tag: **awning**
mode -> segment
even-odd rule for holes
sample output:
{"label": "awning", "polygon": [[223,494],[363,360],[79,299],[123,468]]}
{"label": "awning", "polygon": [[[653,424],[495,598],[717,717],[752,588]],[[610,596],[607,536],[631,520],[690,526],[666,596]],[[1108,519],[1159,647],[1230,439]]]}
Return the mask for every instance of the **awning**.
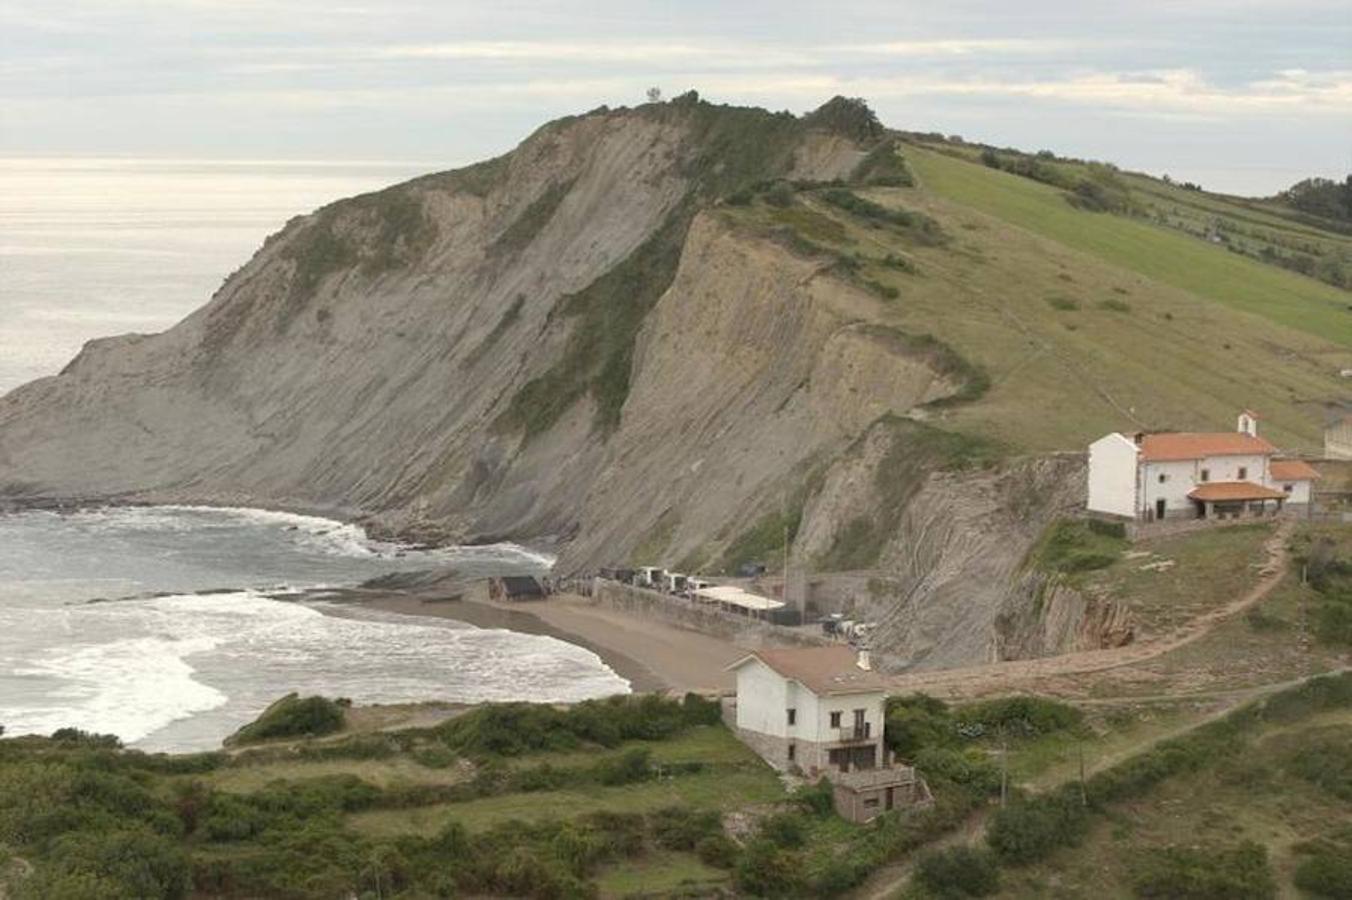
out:
{"label": "awning", "polygon": [[1189,493],[1188,497],[1197,501],[1208,502],[1277,500],[1287,499],[1287,494],[1283,491],[1244,481],[1212,482],[1200,485]]}
{"label": "awning", "polygon": [[724,603],[753,611],[768,611],[782,608],[786,605],[780,601],[749,593],[739,588],[731,586],[714,586],[699,589],[694,592],[695,599],[710,602]]}

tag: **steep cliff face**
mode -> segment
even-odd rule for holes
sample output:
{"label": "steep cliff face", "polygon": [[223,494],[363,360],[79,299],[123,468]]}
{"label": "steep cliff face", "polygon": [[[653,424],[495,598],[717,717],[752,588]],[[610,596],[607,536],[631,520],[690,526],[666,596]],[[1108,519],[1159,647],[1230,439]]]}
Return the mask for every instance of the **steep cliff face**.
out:
{"label": "steep cliff face", "polygon": [[[1018,595],[1018,562],[1047,519],[1070,504],[1083,475],[1073,460],[994,462],[1005,450],[927,424],[937,409],[972,396],[974,376],[945,344],[898,329],[895,296],[859,274],[861,252],[823,248],[781,224],[839,237],[845,226],[800,204],[745,199],[777,179],[831,183],[879,166],[895,182],[899,163],[871,118],[851,120],[849,103],[805,119],[682,101],[562,120],[543,128],[505,157],[336,203],[291,222],[225,283],[207,305],[166,333],[93,341],[63,372],[0,397],[0,499],[97,498],[293,507],[339,514],[406,537],[453,540],[506,538],[556,544],[563,573],[633,560],[707,568],[767,526],[793,531],[793,559],[819,570],[877,569],[882,587],[864,603],[880,624],[877,649],[895,664],[944,665],[989,658],[1009,638],[999,619]],[[925,216],[882,218],[900,240],[934,244]],[[871,264],[906,268],[888,251]]]}
{"label": "steep cliff face", "polygon": [[[493,533],[529,538],[571,534],[586,517],[588,487],[601,471],[627,390],[611,391],[605,366],[626,367],[645,315],[644,290],[658,298],[690,244],[697,256],[716,240],[711,223],[690,224],[718,189],[789,172],[801,178],[832,178],[848,171],[861,154],[853,143],[762,111],[673,104],[643,111],[601,112],[547,126],[506,157],[332,205],[292,222],[227,282],[210,303],[166,334],[93,341],[61,375],[29,384],[0,400],[0,492],[8,496],[136,497],[288,505],[370,516],[386,527],[466,536]],[[607,280],[629,282],[607,292]]]}

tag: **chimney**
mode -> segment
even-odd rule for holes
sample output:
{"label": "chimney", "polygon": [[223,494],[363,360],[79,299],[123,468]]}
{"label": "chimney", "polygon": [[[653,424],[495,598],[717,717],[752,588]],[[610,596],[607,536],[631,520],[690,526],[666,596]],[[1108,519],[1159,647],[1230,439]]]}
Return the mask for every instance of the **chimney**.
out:
{"label": "chimney", "polygon": [[1258,416],[1251,411],[1246,409],[1239,414],[1237,421],[1237,431],[1256,438],[1258,430]]}
{"label": "chimney", "polygon": [[871,665],[870,654],[867,649],[861,649],[858,651],[857,666],[858,668],[865,671],[871,671]]}

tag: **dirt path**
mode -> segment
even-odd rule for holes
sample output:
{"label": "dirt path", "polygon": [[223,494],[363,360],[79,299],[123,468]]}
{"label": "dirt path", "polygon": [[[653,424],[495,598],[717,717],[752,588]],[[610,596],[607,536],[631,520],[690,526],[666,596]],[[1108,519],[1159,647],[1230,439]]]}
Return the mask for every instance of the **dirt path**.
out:
{"label": "dirt path", "polygon": [[1287,545],[1295,523],[1289,519],[1283,521],[1263,545],[1267,558],[1261,568],[1258,582],[1247,592],[1228,603],[1199,616],[1157,640],[1104,650],[1084,651],[1040,659],[1008,661],[958,669],[896,675],[889,678],[890,691],[902,693],[921,691],[955,694],[978,694],[988,691],[1009,689],[1013,684],[1055,676],[1097,672],[1141,663],[1178,649],[1207,635],[1217,625],[1263,600],[1281,582],[1289,563]]}

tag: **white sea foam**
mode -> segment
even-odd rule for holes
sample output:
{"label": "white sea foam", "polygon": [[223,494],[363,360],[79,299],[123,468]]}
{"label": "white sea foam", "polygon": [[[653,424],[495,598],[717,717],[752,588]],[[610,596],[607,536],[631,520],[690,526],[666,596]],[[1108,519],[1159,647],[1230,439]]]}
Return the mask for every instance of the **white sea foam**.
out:
{"label": "white sea foam", "polygon": [[[293,691],[350,697],[360,702],[521,700],[570,701],[628,691],[628,684],[588,650],[547,637],[471,627],[465,623],[273,598],[260,585],[347,585],[385,573],[423,569],[429,560],[418,550],[387,557],[343,547],[346,540],[367,540],[358,527],[311,516],[209,507],[108,508],[68,515],[37,513],[0,516],[0,701],[0,720],[11,733],[46,733],[66,725],[111,733],[152,750],[209,748],[282,694]],[[536,569],[549,560],[510,544],[427,551],[468,574],[500,571],[503,563]],[[192,594],[192,590],[251,584],[252,589]],[[113,603],[87,603],[96,597],[140,597]],[[343,541],[325,543],[336,531]]]}

